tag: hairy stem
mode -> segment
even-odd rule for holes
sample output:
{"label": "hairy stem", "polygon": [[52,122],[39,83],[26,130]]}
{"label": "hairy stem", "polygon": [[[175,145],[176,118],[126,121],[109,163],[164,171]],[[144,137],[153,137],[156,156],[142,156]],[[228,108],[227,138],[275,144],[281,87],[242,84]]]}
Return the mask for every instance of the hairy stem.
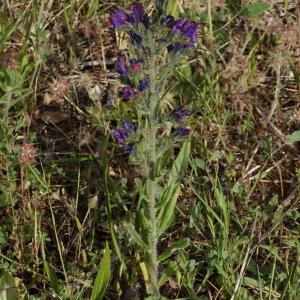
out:
{"label": "hairy stem", "polygon": [[148,202],[150,225],[149,239],[150,251],[149,255],[150,261],[150,278],[152,291],[154,295],[159,295],[158,288],[158,273],[157,250],[157,239],[156,220],[155,197],[155,165],[156,153],[155,149],[156,135],[156,129],[151,123],[149,133],[150,134],[149,139],[150,144],[149,155],[149,172],[148,189],[149,197]]}
{"label": "hairy stem", "polygon": [[150,262],[149,266],[149,270],[151,291],[152,295],[159,298],[158,277],[157,243],[156,215],[156,210],[155,206],[156,202],[155,197],[155,182],[156,142],[157,129],[156,124],[157,95],[156,94],[156,71],[155,60],[153,56],[152,62],[152,66],[150,74],[150,80],[151,84],[150,91],[150,104],[149,102],[150,109],[148,121],[149,125],[149,129],[148,133],[149,135],[148,172],[148,197],[148,209],[150,225],[149,238],[149,244],[150,248],[149,257]]}

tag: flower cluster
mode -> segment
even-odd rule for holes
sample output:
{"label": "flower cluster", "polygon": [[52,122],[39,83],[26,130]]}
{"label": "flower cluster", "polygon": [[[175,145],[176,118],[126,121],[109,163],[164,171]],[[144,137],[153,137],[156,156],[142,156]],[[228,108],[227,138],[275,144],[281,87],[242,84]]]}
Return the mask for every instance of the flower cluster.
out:
{"label": "flower cluster", "polygon": [[116,70],[119,74],[124,82],[131,85],[132,86],[124,86],[121,90],[121,96],[122,100],[126,102],[128,101],[140,92],[142,92],[150,87],[150,82],[148,78],[144,78],[140,79],[136,85],[135,87],[130,77],[136,77],[142,69],[142,64],[144,63],[144,59],[140,58],[133,58],[129,59],[129,63],[127,63],[126,59],[123,55],[117,59],[115,67]]}
{"label": "flower cluster", "polygon": [[[182,123],[183,119],[191,115],[192,112],[188,109],[182,105],[177,105],[173,111],[172,110],[172,115],[177,123]],[[178,137],[182,137],[189,136],[191,133],[191,129],[183,126],[178,126],[175,130],[175,135]]]}
{"label": "flower cluster", "polygon": [[123,121],[122,122],[122,127],[117,129],[113,130],[113,136],[116,142],[120,145],[122,145],[125,152],[126,153],[130,155],[134,154],[135,152],[135,148],[134,143],[130,142],[129,143],[125,143],[128,138],[134,134],[137,130],[137,124],[133,122]]}
{"label": "flower cluster", "polygon": [[37,149],[31,144],[26,143],[22,145],[18,145],[16,148],[20,151],[19,156],[19,160],[21,164],[28,165],[34,165],[36,162],[36,157],[38,154],[38,153]]}
{"label": "flower cluster", "polygon": [[141,4],[137,3],[132,6],[131,11],[129,13],[122,9],[117,9],[111,12],[110,21],[113,25],[114,29],[118,29],[124,26],[129,25],[138,25],[136,24],[141,23],[147,28],[149,25],[149,19],[147,15],[145,13],[143,8]]}
{"label": "flower cluster", "polygon": [[[124,85],[120,90],[120,97],[124,102],[133,101],[137,109],[149,108],[149,103],[155,98],[158,99],[161,91],[157,84],[153,90],[158,93],[155,97],[151,96],[151,91],[150,87],[154,87],[155,83],[151,71],[151,58],[155,52],[157,56],[163,57],[165,53],[169,53],[169,62],[173,67],[178,59],[174,56],[186,54],[185,50],[195,47],[199,24],[194,21],[181,18],[177,19],[169,15],[160,16],[156,22],[150,20],[140,3],[136,3],[131,6],[130,10],[126,10],[119,8],[112,10],[110,14],[110,21],[114,29],[123,30],[128,34],[130,40],[136,57],[128,59],[124,56],[117,57],[115,69]],[[135,147],[133,142],[128,142],[128,138],[138,129],[135,123],[123,122],[122,127],[114,130],[113,135],[116,142],[121,145],[126,153],[131,154],[135,154]],[[171,113],[171,117],[175,122],[180,124],[174,126],[174,134],[178,137],[184,137],[190,135],[191,129],[183,126],[183,120],[191,114],[191,111],[182,105],[178,105]],[[160,6],[165,2],[160,0]]]}
{"label": "flower cluster", "polygon": [[178,34],[183,37],[186,38],[187,42],[180,42],[176,41],[167,45],[167,49],[169,53],[174,53],[187,49],[192,48],[195,46],[197,35],[197,31],[199,24],[191,20],[180,19],[176,20],[171,16],[165,16],[164,21],[172,30],[174,33]]}
{"label": "flower cluster", "polygon": [[120,56],[117,60],[115,66],[116,71],[118,72],[122,79],[127,80],[130,75],[131,72],[136,73],[140,71],[142,67],[140,66],[144,63],[144,59],[140,58],[133,58],[129,59],[129,65],[127,62],[125,57],[124,56]]}
{"label": "flower cluster", "polygon": [[186,127],[184,127],[180,126],[176,128],[175,133],[176,131],[176,136],[181,137],[189,136],[191,133],[191,129]]}
{"label": "flower cluster", "polygon": [[173,111],[174,112],[172,112],[177,122],[181,122],[184,118],[190,115],[191,115],[191,111],[183,106],[184,105],[177,105]]}
{"label": "flower cluster", "polygon": [[[175,53],[187,49],[194,47],[196,42],[197,36],[197,32],[199,25],[197,22],[190,20],[182,19],[175,20],[173,16],[167,15],[161,17],[161,25],[170,28],[170,35],[161,38],[160,41],[166,41],[167,43],[166,47],[168,52]],[[130,12],[126,12],[125,10],[119,8],[112,11],[110,17],[110,21],[115,29],[122,29],[126,31],[129,36],[133,45],[141,47],[143,40],[140,32],[135,30],[135,27],[140,24],[144,24],[144,29],[148,29],[151,24],[149,18],[145,13],[143,8],[141,4],[138,3],[133,5]],[[179,39],[174,41],[170,37],[172,33],[178,35]],[[184,42],[181,40],[182,36],[185,40]]]}

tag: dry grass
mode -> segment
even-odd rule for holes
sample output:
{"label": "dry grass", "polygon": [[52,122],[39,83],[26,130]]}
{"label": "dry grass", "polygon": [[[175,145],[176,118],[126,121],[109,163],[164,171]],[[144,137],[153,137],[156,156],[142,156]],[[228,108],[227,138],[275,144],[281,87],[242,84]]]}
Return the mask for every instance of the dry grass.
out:
{"label": "dry grass", "polygon": [[[123,35],[115,35],[107,21],[107,12],[114,3],[93,1],[5,1],[1,4],[0,27],[0,194],[0,274],[7,270],[20,281],[19,291],[35,297],[29,299],[87,299],[101,259],[106,239],[111,244],[113,270],[106,299],[145,299],[144,277],[140,267],[142,260],[125,228],[126,222],[133,216],[138,198],[135,182],[144,177],[142,169],[130,164],[111,139],[110,130],[121,117],[117,108],[118,82],[112,66],[118,53],[126,53],[127,43]],[[300,128],[300,8],[298,1],[272,1],[272,7],[258,18],[239,17],[237,1],[211,1],[211,20],[208,16],[207,1],[179,1],[178,12],[202,22],[199,45],[190,65],[174,71],[174,79],[181,84],[166,98],[172,102],[175,96],[193,107],[191,122],[194,132],[189,170],[183,181],[184,190],[177,205],[176,222],[162,241],[161,249],[169,247],[171,242],[187,236],[192,240],[189,248],[170,257],[163,265],[171,274],[162,287],[162,293],[171,299],[297,299],[300,293],[299,280],[299,201],[298,186],[300,175],[298,142],[290,144],[288,136]],[[57,290],[45,269],[45,261],[50,265],[58,280]],[[256,1],[241,1],[241,8]],[[112,241],[111,227],[116,235]]]}

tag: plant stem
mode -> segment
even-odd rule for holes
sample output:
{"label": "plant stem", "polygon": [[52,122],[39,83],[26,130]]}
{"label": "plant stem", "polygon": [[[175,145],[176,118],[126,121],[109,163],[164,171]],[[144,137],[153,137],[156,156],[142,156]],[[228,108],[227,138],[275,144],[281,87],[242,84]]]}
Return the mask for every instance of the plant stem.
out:
{"label": "plant stem", "polygon": [[148,174],[148,191],[149,195],[148,204],[148,209],[150,225],[149,236],[149,258],[150,262],[149,267],[149,273],[151,290],[151,294],[159,300],[158,275],[157,245],[156,215],[156,210],[155,206],[156,202],[155,197],[155,186],[156,144],[157,127],[156,126],[156,111],[158,103],[157,104],[156,85],[156,69],[155,56],[152,52],[150,79],[151,88],[150,86],[149,109],[150,107],[148,122],[149,128],[148,135],[149,133]]}
{"label": "plant stem", "polygon": [[150,264],[149,268],[151,288],[154,296],[159,296],[158,283],[158,273],[157,250],[157,243],[156,220],[155,197],[155,167],[156,151],[155,147],[156,141],[156,129],[154,124],[150,124],[149,135],[149,141],[150,145],[149,154],[149,171],[148,186],[149,200],[148,198],[149,203],[148,203],[150,223],[149,241],[150,251],[149,256],[150,260]]}

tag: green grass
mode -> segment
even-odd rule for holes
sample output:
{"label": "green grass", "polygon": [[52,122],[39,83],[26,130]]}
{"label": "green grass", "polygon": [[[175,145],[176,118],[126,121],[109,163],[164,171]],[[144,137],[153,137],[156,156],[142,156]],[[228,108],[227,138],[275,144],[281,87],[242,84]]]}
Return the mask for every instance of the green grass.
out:
{"label": "green grass", "polygon": [[[122,116],[134,114],[124,104],[121,114],[114,106],[117,102],[117,82],[112,63],[116,55],[127,50],[123,36],[116,36],[107,24],[108,11],[114,3],[94,1],[36,1],[3,1],[0,12],[0,299],[96,299],[96,294],[105,295],[102,299],[146,299],[149,280],[143,255],[134,244],[135,232],[127,226],[131,220],[142,234],[144,213],[140,208],[145,190],[142,181],[146,171],[130,163],[112,141],[110,131]],[[162,236],[158,251],[161,261],[160,280],[161,292],[167,299],[300,299],[299,240],[299,142],[290,143],[288,136],[300,128],[299,115],[300,86],[299,75],[299,6],[296,1],[272,1],[272,6],[258,17],[240,16],[240,11],[248,4],[233,0],[221,1],[173,1],[167,2],[166,8],[169,12],[194,18],[203,24],[196,52],[190,62],[182,62],[182,66],[174,71],[173,78],[177,85],[167,93],[164,105],[178,101],[188,104],[193,112],[190,120],[193,131],[191,151],[175,209],[175,217],[169,225],[170,216],[166,215],[167,233]],[[129,1],[118,1],[118,5],[129,6]],[[179,149],[169,153],[175,159]],[[162,159],[159,163],[171,171]]]}

